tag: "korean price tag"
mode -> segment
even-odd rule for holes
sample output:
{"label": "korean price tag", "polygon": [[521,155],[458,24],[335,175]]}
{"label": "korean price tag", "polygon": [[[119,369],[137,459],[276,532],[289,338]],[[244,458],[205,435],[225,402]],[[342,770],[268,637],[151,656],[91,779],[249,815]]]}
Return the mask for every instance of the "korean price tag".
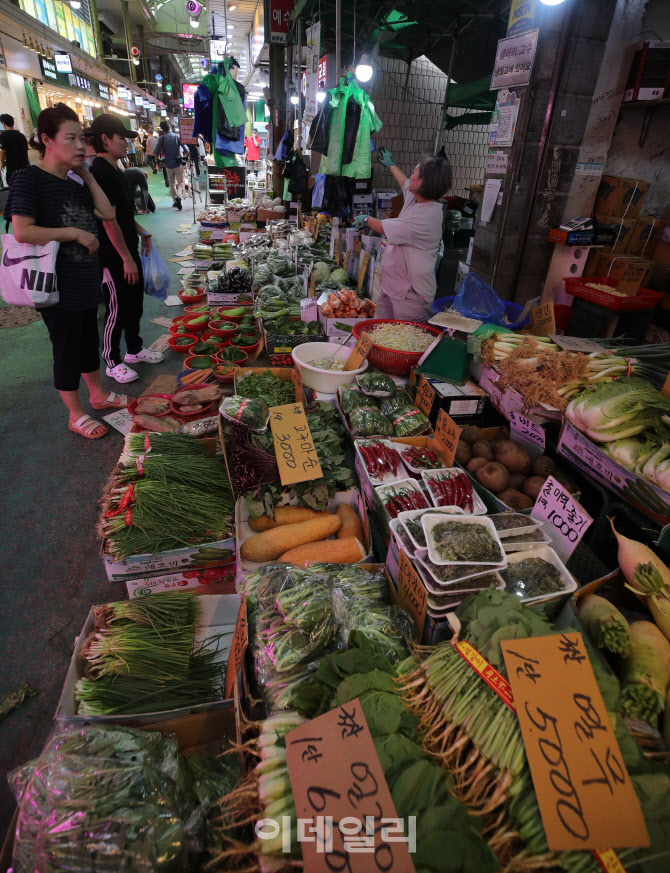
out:
{"label": "korean price tag", "polygon": [[417,630],[417,638],[421,641],[427,608],[427,591],[404,551],[401,550],[398,567],[398,604],[413,616]]}
{"label": "korean price tag", "polygon": [[102,417],[104,421],[105,421],[125,436],[131,431],[133,424],[133,419],[130,413],[125,409],[120,409]]}
{"label": "korean price tag", "polygon": [[[304,868],[312,873],[329,873],[346,870],[350,873],[371,873],[376,870],[391,873],[415,873],[411,855],[416,849],[416,821],[414,817],[399,820],[359,699],[355,699],[296,728],[286,735],[286,761],[298,819],[297,838],[302,845]],[[283,840],[290,841],[292,835],[284,833]]]}
{"label": "korean price tag", "polygon": [[169,346],[170,335],[166,334],[159,337],[150,345],[148,350],[161,353],[165,352]]}
{"label": "korean price tag", "polygon": [[587,338],[574,337],[551,334],[550,339],[563,350],[577,352],[582,352],[588,354],[592,352],[602,353],[602,347],[592,340]]}
{"label": "korean price tag", "polygon": [[429,416],[435,399],[435,391],[428,382],[426,378],[422,374],[417,389],[415,399],[415,405],[427,415],[425,416]]}
{"label": "korean price tag", "polygon": [[158,376],[149,386],[146,390],[142,392],[142,396],[148,394],[171,394],[176,390],[177,384],[177,375],[163,374],[165,375]]}
{"label": "korean price tag", "polygon": [[341,260],[340,245],[339,230],[334,238],[333,258],[338,267],[342,266],[341,265]]}
{"label": "korean price tag", "polygon": [[309,281],[309,286],[308,293],[310,297],[313,297],[315,294],[316,281],[314,273],[311,273]]}
{"label": "korean price tag", "polygon": [[506,641],[501,644],[548,844],[553,851],[647,847],[649,839],[640,804],[626,769],[581,634],[567,632],[555,635]]}
{"label": "korean price tag", "polygon": [[370,258],[370,253],[365,251],[362,255],[362,259],[360,265],[357,282],[357,289],[361,291],[367,270]]}
{"label": "korean price tag", "polygon": [[248,642],[248,634],[246,618],[246,606],[245,599],[243,596],[232,640],[226,668],[225,683],[225,695],[227,700],[231,697],[234,685]]}
{"label": "korean price tag", "polygon": [[158,317],[151,320],[151,322],[159,325],[165,327],[171,327],[173,323],[171,319],[164,317]]}
{"label": "korean price tag", "polygon": [[357,342],[353,350],[347,360],[344,367],[344,371],[358,369],[361,365],[362,361],[366,358],[372,348],[373,342],[369,334],[363,333]]}
{"label": "korean price tag", "polygon": [[460,436],[460,429],[447,413],[442,408],[438,415],[435,427],[435,439],[439,441],[444,448],[444,452],[447,456],[445,463],[445,467],[451,467],[454,461],[456,450]]}
{"label": "korean price tag", "polygon": [[552,539],[555,550],[563,560],[567,559],[572,553],[593,521],[591,517],[583,508],[565,489],[553,476],[549,476],[545,482],[530,513],[532,517],[548,522],[548,533]]}
{"label": "korean price tag", "polygon": [[540,425],[521,414],[515,411],[510,411],[509,418],[513,441],[522,444],[531,458],[535,458],[544,453],[545,447],[545,433],[543,429]]}
{"label": "korean price tag", "polygon": [[554,303],[546,303],[533,308],[529,312],[530,319],[529,330],[530,333],[537,336],[548,336],[556,331],[554,312]]}
{"label": "korean price tag", "polygon": [[300,299],[301,319],[304,322],[316,321],[318,317],[318,307],[316,298],[312,296]]}
{"label": "korean price tag", "polygon": [[270,426],[273,437],[276,457],[282,486],[322,478],[323,474],[302,403],[297,402],[270,408]]}

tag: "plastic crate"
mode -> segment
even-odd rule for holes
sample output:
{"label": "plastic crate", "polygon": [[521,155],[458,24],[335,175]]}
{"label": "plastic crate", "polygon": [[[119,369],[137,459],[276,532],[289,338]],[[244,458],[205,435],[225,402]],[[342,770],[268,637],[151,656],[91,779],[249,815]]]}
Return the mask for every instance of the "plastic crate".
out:
{"label": "plastic crate", "polygon": [[[505,314],[509,321],[505,326],[512,331],[521,329],[530,322],[529,315],[520,321],[518,320],[523,310],[523,307],[510,301],[504,301]],[[438,314],[452,307],[456,298],[454,295],[437,299],[433,302],[432,307],[434,313]],[[446,328],[439,328],[443,330]]]}
{"label": "plastic crate", "polygon": [[587,283],[601,284],[616,288],[618,284],[618,280],[607,277],[588,276],[590,277],[568,277],[564,279],[566,293],[570,295],[598,305],[611,311],[636,311],[653,309],[663,297],[662,293],[640,287],[636,296],[618,297],[596,289],[587,287]]}

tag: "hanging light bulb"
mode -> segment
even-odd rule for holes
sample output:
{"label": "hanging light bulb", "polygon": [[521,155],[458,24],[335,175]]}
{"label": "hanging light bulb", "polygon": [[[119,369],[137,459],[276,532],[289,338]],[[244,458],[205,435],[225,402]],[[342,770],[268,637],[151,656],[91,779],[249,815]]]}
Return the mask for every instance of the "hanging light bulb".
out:
{"label": "hanging light bulb", "polygon": [[326,92],[323,90],[319,90],[317,93],[317,99],[318,103],[323,103],[326,98]]}
{"label": "hanging light bulb", "polygon": [[199,20],[192,18],[190,20],[190,26],[196,30],[199,26]]}
{"label": "hanging light bulb", "polygon": [[138,58],[133,58],[133,64],[138,67],[140,62]]}
{"label": "hanging light bulb", "polygon": [[373,70],[369,62],[369,57],[367,53],[364,53],[361,57],[359,64],[356,66],[355,73],[357,79],[362,82],[367,82],[372,78]]}
{"label": "hanging light bulb", "polygon": [[296,94],[292,94],[294,95],[291,95],[290,100],[291,104],[296,105],[298,104],[299,100],[298,96]]}
{"label": "hanging light bulb", "polygon": [[74,10],[78,10],[81,8],[81,4],[80,0],[70,0],[70,7]]}
{"label": "hanging light bulb", "polygon": [[563,0],[541,0],[541,1],[544,5],[551,6],[559,5],[561,3],[565,1]]}

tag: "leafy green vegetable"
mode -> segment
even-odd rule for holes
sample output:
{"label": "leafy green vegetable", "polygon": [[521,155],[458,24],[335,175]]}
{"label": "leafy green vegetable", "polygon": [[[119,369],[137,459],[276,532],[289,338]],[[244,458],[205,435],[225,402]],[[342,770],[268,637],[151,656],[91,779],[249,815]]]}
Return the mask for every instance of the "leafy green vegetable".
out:
{"label": "leafy green vegetable", "polygon": [[264,372],[247,375],[238,385],[238,393],[245,397],[262,400],[270,407],[288,404],[295,401],[296,393],[295,384],[291,381],[282,379],[266,370]]}
{"label": "leafy green vegetable", "polygon": [[670,438],[670,430],[662,417],[670,412],[670,399],[662,394],[643,379],[632,377],[625,377],[601,383],[584,391],[568,404],[565,415],[574,425],[592,439],[602,442],[618,441],[650,430],[663,438]]}

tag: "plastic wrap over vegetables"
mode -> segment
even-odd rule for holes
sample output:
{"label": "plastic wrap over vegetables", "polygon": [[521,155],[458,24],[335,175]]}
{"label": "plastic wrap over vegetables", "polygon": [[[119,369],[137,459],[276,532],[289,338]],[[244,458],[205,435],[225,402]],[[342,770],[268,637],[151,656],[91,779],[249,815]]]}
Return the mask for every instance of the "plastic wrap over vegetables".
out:
{"label": "plastic wrap over vegetables", "polygon": [[367,407],[361,407],[353,412],[350,417],[349,422],[352,433],[357,437],[384,436],[391,436],[393,433],[393,427],[390,421],[381,414],[378,410]]}

